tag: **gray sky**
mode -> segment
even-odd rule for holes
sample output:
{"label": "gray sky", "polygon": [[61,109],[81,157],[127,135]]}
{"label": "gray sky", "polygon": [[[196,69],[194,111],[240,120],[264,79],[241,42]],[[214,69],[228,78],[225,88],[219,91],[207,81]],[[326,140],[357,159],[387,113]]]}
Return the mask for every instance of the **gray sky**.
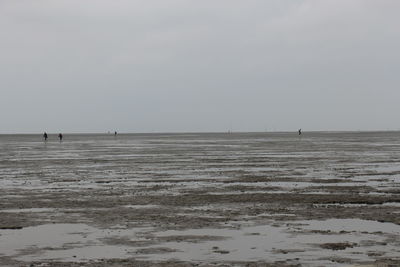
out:
{"label": "gray sky", "polygon": [[183,131],[233,131],[296,130],[351,130],[400,129],[400,15],[400,1],[396,0],[175,0],[34,0],[0,0],[0,132],[104,132],[116,129],[122,132]]}

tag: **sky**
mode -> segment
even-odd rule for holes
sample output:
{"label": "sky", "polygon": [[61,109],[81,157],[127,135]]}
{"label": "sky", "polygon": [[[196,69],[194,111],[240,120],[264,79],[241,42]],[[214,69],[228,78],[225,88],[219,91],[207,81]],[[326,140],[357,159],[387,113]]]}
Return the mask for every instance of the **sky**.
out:
{"label": "sky", "polygon": [[400,15],[400,1],[394,0],[141,0],[0,0],[0,133],[83,132],[185,132],[248,131],[296,131],[301,128],[305,131],[377,130],[400,130]]}

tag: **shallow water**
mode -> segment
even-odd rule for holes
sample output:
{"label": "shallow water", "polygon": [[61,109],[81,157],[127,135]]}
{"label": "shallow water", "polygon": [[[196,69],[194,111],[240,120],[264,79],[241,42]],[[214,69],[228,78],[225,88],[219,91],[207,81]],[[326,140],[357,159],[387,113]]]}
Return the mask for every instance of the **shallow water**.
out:
{"label": "shallow water", "polygon": [[[378,133],[306,133],[300,138],[294,133],[180,134],[84,135],[66,135],[63,142],[56,141],[56,136],[50,136],[49,142],[43,142],[40,135],[0,135],[0,227],[24,227],[19,230],[0,229],[0,253],[18,260],[50,260],[77,261],[104,258],[134,258],[150,260],[227,261],[241,260],[284,261],[312,266],[339,266],[331,258],[348,259],[342,264],[349,265],[355,262],[372,262],[377,259],[400,257],[399,244],[400,237],[398,216],[400,212],[398,194],[400,190],[400,133],[396,132]],[[357,245],[341,250],[323,249],[320,244],[348,242]],[[147,241],[146,245],[137,246],[131,241]],[[184,239],[174,240],[177,235]],[[114,225],[123,225],[115,230]],[[207,236],[221,237],[216,239]]]}
{"label": "shallow water", "polygon": [[[285,260],[289,262],[298,262],[300,258],[310,266],[318,266],[322,264],[326,266],[338,266],[338,264],[330,262],[327,258],[338,255],[357,261],[363,261],[367,259],[363,251],[373,251],[389,257],[396,257],[400,251],[400,225],[363,220],[349,219],[332,219],[323,221],[293,221],[288,224],[278,226],[266,225],[252,225],[245,222],[234,222],[221,229],[211,229],[171,230],[159,232],[152,228],[123,229],[117,226],[112,229],[99,229],[83,224],[52,224],[29,227],[19,230],[1,230],[0,243],[1,254],[8,256],[14,256],[18,259],[25,261],[38,260],[83,261],[100,258],[128,258],[134,255],[140,258],[155,260],[164,260],[177,259],[187,261],[226,261]],[[102,242],[107,238],[119,238],[134,241],[152,240],[166,238],[172,240],[144,247],[117,245],[112,245]],[[347,248],[342,251],[328,251],[321,248],[320,244],[341,242],[353,243],[355,247]],[[219,237],[219,240],[207,240],[207,237]],[[160,249],[167,249],[168,252],[160,253]],[[172,241],[179,236],[180,242]],[[185,241],[184,237],[188,237],[189,241]]]}

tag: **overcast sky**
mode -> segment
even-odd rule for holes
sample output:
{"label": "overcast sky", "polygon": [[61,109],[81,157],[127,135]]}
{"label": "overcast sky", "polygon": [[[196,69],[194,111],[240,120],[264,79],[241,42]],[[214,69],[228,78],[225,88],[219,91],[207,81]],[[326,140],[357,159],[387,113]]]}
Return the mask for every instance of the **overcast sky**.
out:
{"label": "overcast sky", "polygon": [[0,133],[27,132],[103,132],[116,130],[123,132],[241,131],[316,130],[400,130],[400,1],[394,0],[153,0],[0,0]]}

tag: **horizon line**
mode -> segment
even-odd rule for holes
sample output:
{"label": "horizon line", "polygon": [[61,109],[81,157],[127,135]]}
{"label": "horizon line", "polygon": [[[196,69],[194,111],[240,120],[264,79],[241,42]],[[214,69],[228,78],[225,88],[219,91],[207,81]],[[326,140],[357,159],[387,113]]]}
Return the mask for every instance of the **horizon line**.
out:
{"label": "horizon line", "polygon": [[[298,130],[289,131],[285,130],[271,131],[234,131],[230,130],[228,131],[184,131],[180,132],[176,131],[168,131],[136,132],[118,132],[117,130],[117,135],[138,134],[199,134],[234,134],[257,133],[297,133]],[[309,131],[302,129],[302,133],[360,133],[364,132],[368,133],[379,132],[400,132],[400,129],[394,130],[309,130]],[[114,132],[61,132],[63,134],[80,135],[78,134],[85,135],[114,135]],[[0,135],[42,135],[44,132],[27,132],[1,133],[0,131]],[[59,134],[60,132],[45,132],[48,134]]]}

